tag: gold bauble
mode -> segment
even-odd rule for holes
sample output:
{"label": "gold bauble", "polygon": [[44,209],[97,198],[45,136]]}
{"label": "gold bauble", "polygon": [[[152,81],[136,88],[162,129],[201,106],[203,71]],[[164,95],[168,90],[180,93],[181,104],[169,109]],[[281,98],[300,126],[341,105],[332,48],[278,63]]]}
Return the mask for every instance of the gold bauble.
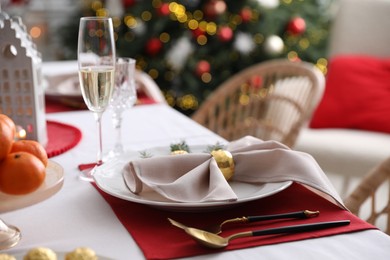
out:
{"label": "gold bauble", "polygon": [[172,151],[171,154],[172,155],[189,154],[188,153],[188,152],[184,150],[174,150],[176,151]]}
{"label": "gold bauble", "polygon": [[219,150],[215,150],[211,151],[211,155],[213,156],[216,161],[218,166],[227,181],[233,177],[235,167],[233,158],[232,154],[229,151],[221,149]]}

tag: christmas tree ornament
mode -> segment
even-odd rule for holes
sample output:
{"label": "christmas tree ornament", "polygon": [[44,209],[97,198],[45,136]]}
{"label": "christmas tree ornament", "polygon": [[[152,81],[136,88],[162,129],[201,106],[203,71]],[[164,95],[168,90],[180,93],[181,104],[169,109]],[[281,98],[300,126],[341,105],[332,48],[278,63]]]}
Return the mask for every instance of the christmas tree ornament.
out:
{"label": "christmas tree ornament", "polygon": [[196,66],[196,72],[195,70],[196,75],[200,77],[205,73],[209,73],[211,67],[209,62],[205,60],[202,60],[198,62]]}
{"label": "christmas tree ornament", "polygon": [[168,63],[173,69],[177,71],[181,71],[189,56],[193,51],[193,47],[188,37],[186,37],[182,36],[181,38],[177,40],[174,44],[168,51],[166,55],[166,58]]}
{"label": "christmas tree ornament", "polygon": [[234,47],[236,50],[242,54],[246,55],[253,51],[255,48],[255,44],[251,35],[247,33],[241,32],[240,32],[236,34],[236,35],[234,43]]}
{"label": "christmas tree ornament", "polygon": [[228,42],[229,41],[233,38],[233,31],[230,27],[226,26],[222,26],[218,31],[218,36],[220,40],[220,41],[224,42]]}
{"label": "christmas tree ornament", "polygon": [[293,17],[295,18],[291,19],[287,25],[287,32],[292,35],[300,35],[304,33],[306,29],[306,23],[304,19],[300,17]]}
{"label": "christmas tree ornament", "polygon": [[253,14],[251,9],[248,7],[244,7],[240,12],[239,14],[241,18],[243,23],[245,23],[249,22],[252,18]]}
{"label": "christmas tree ornament", "polygon": [[204,13],[209,17],[215,17],[222,14],[226,11],[226,4],[224,0],[210,0],[209,2],[205,4]]}
{"label": "christmas tree ornament", "polygon": [[275,35],[271,35],[265,40],[264,45],[264,49],[266,52],[267,53],[271,55],[278,55],[282,53],[284,47],[284,43],[282,39],[279,36]]}
{"label": "christmas tree ornament", "polygon": [[201,29],[199,27],[193,30],[191,30],[192,34],[193,35],[195,39],[199,37],[199,36],[203,36],[205,35],[205,31]]}
{"label": "christmas tree ornament", "polygon": [[257,0],[258,3],[263,7],[269,9],[273,9],[277,8],[280,4],[280,1],[278,0]]}
{"label": "christmas tree ornament", "polygon": [[161,16],[168,16],[170,14],[169,5],[168,3],[164,3],[159,7],[157,9],[157,13]]}
{"label": "christmas tree ornament", "polygon": [[134,5],[135,4],[135,0],[122,0],[122,1],[124,8],[128,8]]}
{"label": "christmas tree ornament", "polygon": [[107,1],[106,6],[106,7],[109,11],[110,16],[115,17],[120,17],[122,16],[124,12],[122,0],[110,0],[112,1]]}
{"label": "christmas tree ornament", "polygon": [[228,151],[223,149],[218,149],[220,150],[215,150],[211,151],[211,154],[217,163],[218,166],[227,181],[231,179],[232,178],[234,174],[235,166],[232,154]]}
{"label": "christmas tree ornament", "polygon": [[261,76],[257,75],[255,76],[253,76],[250,80],[251,86],[255,88],[253,89],[258,89],[262,88],[263,84],[263,78]]}
{"label": "christmas tree ornament", "polygon": [[158,39],[160,38],[151,38],[151,40],[150,38],[146,44],[145,49],[145,50],[148,55],[153,56],[157,55],[161,50],[162,48],[162,42]]}
{"label": "christmas tree ornament", "polygon": [[146,27],[145,22],[140,19],[137,18],[135,24],[134,22],[134,26],[131,27],[131,29],[136,35],[140,36],[145,34],[146,32]]}

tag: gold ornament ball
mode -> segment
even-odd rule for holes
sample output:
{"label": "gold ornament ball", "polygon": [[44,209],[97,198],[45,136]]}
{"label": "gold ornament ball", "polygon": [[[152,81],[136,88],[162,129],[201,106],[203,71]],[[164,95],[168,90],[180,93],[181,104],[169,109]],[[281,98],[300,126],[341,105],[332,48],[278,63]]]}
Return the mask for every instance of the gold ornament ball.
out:
{"label": "gold ornament ball", "polygon": [[231,153],[229,151],[220,149],[221,150],[212,150],[211,154],[214,158],[216,161],[218,166],[227,181],[233,177],[235,167],[233,157]]}
{"label": "gold ornament ball", "polygon": [[184,150],[174,150],[176,151],[172,151],[171,154],[171,155],[175,155],[188,154],[188,152]]}

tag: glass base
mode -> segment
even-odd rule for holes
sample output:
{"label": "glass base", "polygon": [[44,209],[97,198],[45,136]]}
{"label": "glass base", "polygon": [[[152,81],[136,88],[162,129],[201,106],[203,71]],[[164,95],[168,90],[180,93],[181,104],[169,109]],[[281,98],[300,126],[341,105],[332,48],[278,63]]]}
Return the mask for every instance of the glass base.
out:
{"label": "glass base", "polygon": [[93,182],[94,182],[93,175],[95,171],[96,166],[97,167],[96,165],[94,166],[93,167],[82,170],[80,175],[79,176],[80,179],[84,181]]}
{"label": "glass base", "polygon": [[21,234],[20,230],[16,227],[11,225],[6,225],[0,218],[0,250],[4,250],[10,248],[14,246],[19,242],[21,238]]}
{"label": "glass base", "polygon": [[122,155],[123,155],[125,151],[124,150],[122,146],[123,145],[116,144],[113,149],[112,149],[104,156],[103,157],[103,162],[106,162],[112,159],[118,158]]}

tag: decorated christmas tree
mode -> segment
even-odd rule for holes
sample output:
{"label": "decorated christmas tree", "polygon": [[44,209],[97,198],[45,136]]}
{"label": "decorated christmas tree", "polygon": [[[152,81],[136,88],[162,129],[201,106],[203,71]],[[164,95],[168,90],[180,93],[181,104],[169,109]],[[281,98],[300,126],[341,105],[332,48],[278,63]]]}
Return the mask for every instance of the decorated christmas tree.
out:
{"label": "decorated christmas tree", "polygon": [[118,55],[136,58],[138,68],[148,73],[157,83],[163,92],[169,104],[185,114],[191,114],[216,87],[235,73],[253,64],[275,58],[287,58],[291,60],[304,60],[317,64],[319,68],[325,70],[328,32],[331,20],[330,8],[332,0],[183,0],[123,0],[118,7],[117,1],[93,1],[84,1],[83,7],[64,28],[64,44],[67,48],[66,58],[74,59],[77,42],[78,18],[82,16],[112,16],[116,33],[116,43]]}

